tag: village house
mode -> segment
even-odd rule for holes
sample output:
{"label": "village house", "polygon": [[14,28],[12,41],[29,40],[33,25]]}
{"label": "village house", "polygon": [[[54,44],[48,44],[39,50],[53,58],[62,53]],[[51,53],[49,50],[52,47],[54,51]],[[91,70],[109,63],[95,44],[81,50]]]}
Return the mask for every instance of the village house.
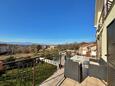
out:
{"label": "village house", "polygon": [[0,44],[0,54],[6,53],[10,51],[10,49],[8,45],[4,44]]}
{"label": "village house", "polygon": [[69,56],[73,56],[77,54],[77,51],[75,50],[71,50],[67,49],[66,52],[67,53],[71,55]]}
{"label": "village house", "polygon": [[97,55],[97,45],[96,44],[92,44],[94,45],[90,46],[90,52],[91,50],[90,55],[92,57],[96,57]]}
{"label": "village house", "polygon": [[55,49],[56,46],[55,45],[51,45],[46,49],[49,50]]}
{"label": "village house", "polygon": [[83,56],[92,57],[96,57],[96,48],[97,48],[95,43],[85,43],[87,44],[82,44],[79,49],[78,54],[79,52],[79,55]]}
{"label": "village house", "polygon": [[83,44],[80,46],[78,51],[79,55],[86,55],[88,43],[84,43],[86,44]]}

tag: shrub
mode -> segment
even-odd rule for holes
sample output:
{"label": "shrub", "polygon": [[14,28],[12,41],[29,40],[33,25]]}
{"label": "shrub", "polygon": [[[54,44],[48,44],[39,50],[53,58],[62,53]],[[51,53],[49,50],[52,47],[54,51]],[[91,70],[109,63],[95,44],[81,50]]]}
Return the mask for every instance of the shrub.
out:
{"label": "shrub", "polygon": [[15,57],[13,56],[8,57],[5,61],[8,62],[15,61]]}

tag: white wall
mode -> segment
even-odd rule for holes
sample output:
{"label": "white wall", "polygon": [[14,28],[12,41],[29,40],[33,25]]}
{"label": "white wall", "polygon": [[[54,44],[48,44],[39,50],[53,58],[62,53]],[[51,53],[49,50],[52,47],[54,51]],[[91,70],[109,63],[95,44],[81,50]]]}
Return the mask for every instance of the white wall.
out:
{"label": "white wall", "polygon": [[115,4],[114,6],[109,14],[106,19],[104,23],[104,25],[102,33],[102,57],[107,63],[107,57],[104,55],[107,54],[107,27],[112,21],[115,17]]}
{"label": "white wall", "polygon": [[91,51],[91,56],[96,56],[96,51]]}

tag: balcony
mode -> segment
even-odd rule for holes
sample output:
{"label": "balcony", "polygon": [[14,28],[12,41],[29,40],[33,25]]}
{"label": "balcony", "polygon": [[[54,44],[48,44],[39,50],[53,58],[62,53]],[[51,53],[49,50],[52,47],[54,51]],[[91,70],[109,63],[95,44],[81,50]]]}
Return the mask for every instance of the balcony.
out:
{"label": "balcony", "polygon": [[[106,4],[104,5],[100,16],[99,21],[98,29],[102,28],[102,26],[104,22],[111,10],[115,3],[115,0],[107,0]],[[99,33],[99,30],[98,31]]]}
{"label": "balcony", "polygon": [[[77,63],[74,58],[74,61],[73,61],[69,59],[66,60],[65,65],[65,66],[60,69],[58,68],[58,64],[55,62],[50,60],[44,59],[46,60],[40,60],[37,58],[33,58],[29,59],[17,61],[14,61],[10,62],[0,63],[0,75],[0,86],[98,86],[106,86],[105,82],[101,81],[104,80],[103,76],[105,76],[103,71],[105,71],[106,67],[104,66],[100,66],[96,64],[92,63],[89,65],[89,69],[88,70],[86,66],[81,65],[81,63],[77,61]],[[83,63],[86,64],[87,62]],[[81,57],[80,55],[79,57]],[[57,64],[57,68],[56,66]]]}
{"label": "balcony", "polygon": [[[40,86],[107,86],[107,82],[105,82],[104,78],[105,80],[106,74],[105,76],[106,66],[104,65],[99,65],[95,62],[92,62],[90,63],[88,71],[87,70],[86,68],[85,70],[83,66],[81,69],[81,63],[77,60],[74,57],[74,60],[70,59],[72,60],[68,59],[66,60],[64,68],[60,69],[56,72],[49,78],[43,82],[42,82]],[[86,64],[86,63],[87,62],[83,63]],[[83,70],[82,71],[82,72],[79,71]],[[86,65],[85,67],[87,67]],[[103,77],[104,75],[105,77]]]}
{"label": "balcony", "polygon": [[[50,61],[48,61],[48,62],[40,61],[39,58],[27,58],[29,59],[25,59],[21,60],[23,59],[17,61],[13,61],[7,62],[0,61],[0,86],[38,86],[45,80],[52,75],[53,75],[56,70],[57,70],[57,66],[55,65],[51,65],[55,63]],[[47,63],[49,62],[50,62],[51,63]]]}

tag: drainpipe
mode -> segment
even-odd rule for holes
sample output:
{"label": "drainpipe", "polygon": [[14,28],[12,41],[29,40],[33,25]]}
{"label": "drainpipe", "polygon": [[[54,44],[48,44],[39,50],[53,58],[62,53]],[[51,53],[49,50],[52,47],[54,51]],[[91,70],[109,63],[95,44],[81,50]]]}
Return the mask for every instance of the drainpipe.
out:
{"label": "drainpipe", "polygon": [[35,58],[32,64],[33,64],[32,72],[33,70],[33,77],[32,86],[35,86]]}

